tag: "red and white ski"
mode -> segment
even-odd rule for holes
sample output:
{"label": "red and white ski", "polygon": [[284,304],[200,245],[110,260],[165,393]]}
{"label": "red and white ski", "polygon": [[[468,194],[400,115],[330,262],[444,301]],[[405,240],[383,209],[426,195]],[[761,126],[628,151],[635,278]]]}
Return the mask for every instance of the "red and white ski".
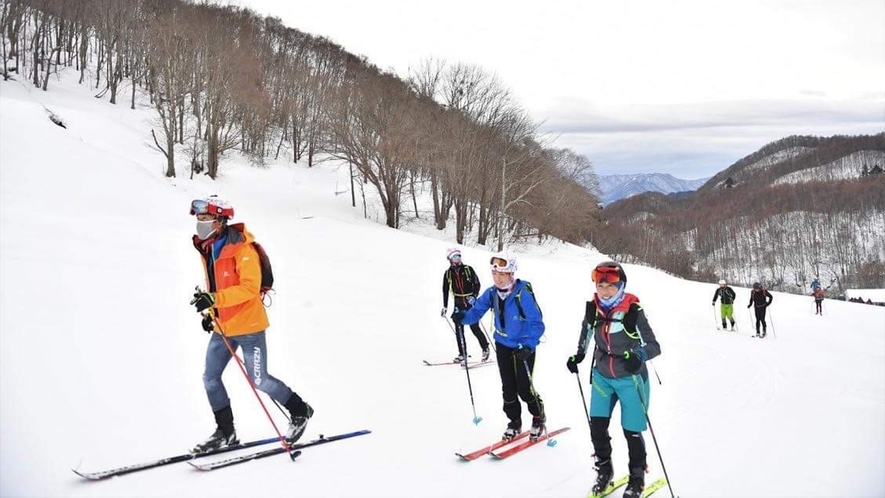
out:
{"label": "red and white ski", "polygon": [[456,453],[457,456],[466,461],[471,461],[477,459],[490,453],[490,452],[508,445],[516,443],[529,435],[529,432],[522,432],[510,440],[505,440],[503,439],[483,448],[470,453],[463,454],[461,453]]}
{"label": "red and white ski", "polygon": [[489,452],[489,455],[497,459],[505,459],[533,446],[546,441],[555,436],[569,430],[569,427],[564,427],[551,432],[546,433],[538,438],[537,440],[527,440],[515,446],[511,446],[501,451],[497,451],[493,450]]}

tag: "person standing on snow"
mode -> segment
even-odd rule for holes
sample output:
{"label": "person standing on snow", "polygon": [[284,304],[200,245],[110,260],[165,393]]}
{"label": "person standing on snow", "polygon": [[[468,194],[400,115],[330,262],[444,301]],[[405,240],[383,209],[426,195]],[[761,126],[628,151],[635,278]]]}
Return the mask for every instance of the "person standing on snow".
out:
{"label": "person standing on snow", "polygon": [[822,303],[825,297],[825,289],[818,287],[812,293],[814,299],[816,310],[816,315],[822,315]]}
{"label": "person standing on snow", "polygon": [[642,433],[646,430],[650,391],[648,371],[645,362],[661,354],[661,349],[637,296],[625,292],[627,277],[620,264],[610,261],[601,263],[592,271],[591,277],[596,286],[594,300],[587,303],[576,354],[569,358],[566,365],[570,372],[578,374],[578,364],[584,360],[591,336],[596,344],[592,353],[590,419],[592,444],[594,448],[597,479],[592,492],[599,493],[606,489],[613,480],[612,448],[608,428],[615,403],[621,403],[621,423],[627,442],[629,457],[629,480],[623,497],[640,497],[645,486],[644,477],[647,466],[645,445]]}
{"label": "person standing on snow", "polygon": [[[461,252],[455,248],[449,248],[446,255],[450,265],[448,269],[444,272],[442,289],[443,301],[441,316],[446,316],[450,288],[453,295],[453,303],[456,309],[466,310],[472,306],[480,292],[481,286],[478,276],[471,266],[463,264]],[[455,332],[458,349],[458,356],[452,361],[459,363],[467,361],[466,341],[463,324],[455,322]],[[482,350],[482,362],[488,361],[489,355],[489,343],[479,324],[475,323],[469,326],[478,341]]]}
{"label": "person standing on snow", "polygon": [[494,285],[482,293],[471,308],[464,310],[457,309],[452,316],[453,321],[467,325],[478,322],[490,308],[494,313],[496,356],[502,383],[503,410],[509,421],[502,439],[509,440],[521,433],[522,426],[520,397],[525,403],[532,418],[530,438],[536,441],[546,430],[546,418],[544,404],[539,394],[534,390],[532,377],[536,356],[536,349],[545,330],[541,311],[537,303],[530,283],[516,278],[517,262],[512,255],[499,254],[492,257],[490,262]]}
{"label": "person standing on snow", "polygon": [[253,244],[254,238],[242,223],[228,225],[235,212],[229,203],[214,196],[192,201],[190,214],[197,217],[196,233],[192,242],[202,258],[207,281],[207,290],[195,293],[192,303],[203,316],[203,329],[212,333],[207,348],[203,378],[204,385],[217,425],[215,432],[207,439],[193,448],[192,453],[202,453],[239,444],[234,427],[233,414],[229,397],[222,381],[222,373],[232,357],[231,349],[242,348],[246,371],[250,373],[250,383],[287,408],[291,417],[286,436],[288,442],[296,442],[302,435],[314,410],[285,384],[268,373],[265,331],[269,325],[267,315],[261,299],[261,270],[258,253]]}
{"label": "person standing on snow", "polygon": [[712,304],[715,306],[717,299],[721,298],[721,311],[722,329],[725,330],[727,326],[725,321],[728,319],[731,325],[731,330],[735,331],[736,323],[733,317],[733,304],[736,298],[736,294],[734,290],[728,286],[726,281],[723,279],[718,282],[719,286],[714,293]]}
{"label": "person standing on snow", "polygon": [[[756,337],[764,338],[767,334],[767,324],[765,318],[767,308],[773,300],[773,296],[758,282],[753,284],[750,296],[750,300],[747,309],[755,305],[755,319]],[[760,336],[760,323],[762,331]]]}

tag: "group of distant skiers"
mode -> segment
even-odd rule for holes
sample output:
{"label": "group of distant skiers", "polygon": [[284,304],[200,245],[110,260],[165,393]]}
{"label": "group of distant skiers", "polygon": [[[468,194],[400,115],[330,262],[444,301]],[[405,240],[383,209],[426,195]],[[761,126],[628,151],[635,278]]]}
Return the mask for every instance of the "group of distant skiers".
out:
{"label": "group of distant skiers", "polygon": [[[772,294],[765,289],[760,282],[754,283],[750,294],[750,298],[747,308],[753,307],[755,312],[755,321],[756,337],[762,338],[766,337],[767,333],[766,310],[773,300]],[[732,332],[737,329],[733,313],[733,305],[736,298],[736,292],[729,286],[725,280],[718,280],[719,287],[715,290],[712,303],[715,307],[717,299],[721,299],[721,309],[720,313],[721,319],[722,329],[727,331],[727,319],[730,324]]]}
{"label": "group of distant skiers", "polygon": [[[589,416],[597,477],[592,493],[603,493],[613,482],[612,448],[608,429],[615,403],[621,403],[621,423],[627,442],[629,457],[629,476],[623,497],[640,497],[645,487],[646,451],[642,434],[647,428],[650,387],[646,362],[660,354],[661,349],[637,297],[626,292],[627,276],[619,263],[608,261],[595,266],[590,275],[597,291],[586,306],[576,353],[568,358],[566,366],[571,373],[578,374],[578,366],[588,354],[592,356],[590,380],[592,384]],[[454,361],[468,366],[463,327],[469,324],[482,349],[482,362],[489,359],[489,343],[478,322],[491,309],[494,315],[494,339],[498,369],[502,384],[503,410],[509,421],[502,438],[510,441],[521,433],[522,427],[520,398],[532,416],[530,439],[536,440],[547,432],[544,402],[534,388],[532,377],[537,347],[545,330],[541,312],[530,283],[515,277],[517,262],[513,255],[499,254],[490,258],[493,285],[481,293],[478,275],[473,268],[465,264],[459,249],[449,249],[446,254],[449,265],[443,276],[443,316],[447,314],[449,290],[454,295],[455,311],[451,314],[459,351]]]}

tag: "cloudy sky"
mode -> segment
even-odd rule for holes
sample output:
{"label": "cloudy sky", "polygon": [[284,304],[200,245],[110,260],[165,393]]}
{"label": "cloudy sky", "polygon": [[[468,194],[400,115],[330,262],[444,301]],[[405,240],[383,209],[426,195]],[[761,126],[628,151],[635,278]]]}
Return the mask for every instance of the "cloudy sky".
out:
{"label": "cloudy sky", "polygon": [[568,147],[591,158],[598,174],[665,172],[688,180],[712,175],[768,143],[790,135],[872,134],[885,131],[885,0],[667,0],[549,0],[545,2],[514,0],[447,0],[441,3],[416,0],[243,0],[232,2],[281,19],[289,26],[326,37],[379,66],[407,77],[409,68],[428,58],[475,64],[498,77],[529,112],[556,147]]}

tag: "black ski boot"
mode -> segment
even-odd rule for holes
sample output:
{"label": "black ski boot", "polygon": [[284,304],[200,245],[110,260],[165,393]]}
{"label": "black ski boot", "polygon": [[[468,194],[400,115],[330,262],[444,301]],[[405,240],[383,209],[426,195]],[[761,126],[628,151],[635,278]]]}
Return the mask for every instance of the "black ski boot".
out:
{"label": "black ski boot", "polygon": [[622,498],[640,498],[645,487],[644,474],[645,476],[645,469],[641,468],[631,468],[630,473],[629,480]]}
{"label": "black ski boot", "polygon": [[543,414],[539,416],[533,416],[531,429],[530,430],[530,439],[535,441],[546,432],[546,418]]}
{"label": "black ski boot", "polygon": [[210,452],[231,446],[235,446],[239,444],[234,428],[232,410],[230,406],[214,412],[217,427],[214,433],[208,438],[191,449],[191,453],[198,454]]}
{"label": "black ski boot", "polygon": [[521,420],[517,419],[518,420],[511,420],[508,424],[502,437],[502,440],[511,440],[521,433]]}
{"label": "black ski boot", "polygon": [[613,481],[613,468],[611,459],[607,459],[602,461],[597,460],[595,464],[595,469],[597,473],[597,478],[596,482],[592,488],[592,492],[594,495],[598,495],[604,492]]}
{"label": "black ski boot", "polygon": [[291,418],[286,435],[286,443],[296,443],[303,435],[308,421],[312,416],[314,412],[311,406],[304,402],[298,395],[293,392],[289,399],[284,406],[289,410]]}

